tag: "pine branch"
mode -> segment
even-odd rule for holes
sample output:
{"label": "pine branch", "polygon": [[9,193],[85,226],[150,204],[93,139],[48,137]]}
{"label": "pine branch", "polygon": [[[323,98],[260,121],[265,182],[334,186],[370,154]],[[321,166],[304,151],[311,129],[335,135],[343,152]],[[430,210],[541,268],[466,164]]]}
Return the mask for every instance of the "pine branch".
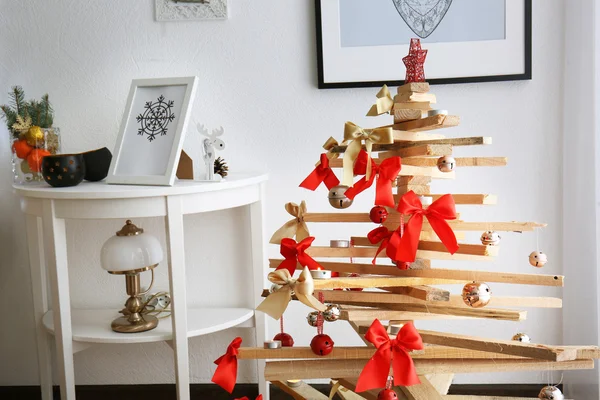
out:
{"label": "pine branch", "polygon": [[53,118],[53,110],[50,102],[49,101],[49,96],[50,95],[46,94],[42,96],[41,106],[43,115],[43,125],[41,124],[39,125],[44,128],[49,128],[52,126]]}
{"label": "pine branch", "polygon": [[25,97],[24,92],[21,86],[14,86],[9,94],[11,101],[11,105],[14,110],[18,115],[25,116],[26,108],[24,97]]}

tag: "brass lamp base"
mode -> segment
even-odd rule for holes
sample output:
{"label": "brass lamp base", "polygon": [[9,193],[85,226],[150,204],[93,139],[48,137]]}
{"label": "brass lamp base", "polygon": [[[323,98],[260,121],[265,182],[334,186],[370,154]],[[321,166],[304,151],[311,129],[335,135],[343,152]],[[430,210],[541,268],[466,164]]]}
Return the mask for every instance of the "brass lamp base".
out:
{"label": "brass lamp base", "polygon": [[112,330],[116,332],[123,333],[135,333],[148,331],[153,329],[157,327],[158,323],[158,318],[150,315],[143,315],[140,320],[133,322],[129,321],[129,317],[126,316],[120,317],[112,321],[111,326]]}

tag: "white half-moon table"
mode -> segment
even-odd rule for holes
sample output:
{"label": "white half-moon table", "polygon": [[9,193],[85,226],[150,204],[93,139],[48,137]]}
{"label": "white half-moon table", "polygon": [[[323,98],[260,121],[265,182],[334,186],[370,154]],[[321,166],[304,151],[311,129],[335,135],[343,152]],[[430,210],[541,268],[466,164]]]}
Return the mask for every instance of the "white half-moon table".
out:
{"label": "white half-moon table", "polygon": [[[177,399],[190,400],[188,338],[224,330],[235,326],[254,327],[257,344],[261,345],[267,338],[266,321],[263,314],[253,312],[260,300],[258,296],[265,284],[267,269],[264,231],[266,175],[229,176],[226,181],[216,183],[189,181],[179,181],[172,187],[153,186],[109,185],[103,182],[93,183],[84,182],[77,186],[66,188],[53,188],[45,184],[33,185],[14,185],[15,193],[21,197],[21,209],[26,215],[26,222],[36,324],[39,367],[43,400],[52,400],[51,334],[55,337],[58,373],[62,400],[75,400],[75,391],[73,354],[96,343],[140,343],[166,341],[174,350]],[[172,304],[171,326],[164,322],[152,331],[133,334],[120,334],[110,330],[110,321],[119,315],[116,310],[94,310],[92,319],[88,310],[71,309],[70,302],[65,219],[83,219],[88,220],[113,218],[130,219],[142,217],[164,217],[166,222],[167,256]],[[250,211],[254,303],[245,308],[188,308],[186,298],[183,215],[234,208],[249,205]],[[265,361],[258,361],[259,391],[268,400],[268,387],[263,378]],[[52,310],[49,306],[47,287],[50,287]]]}

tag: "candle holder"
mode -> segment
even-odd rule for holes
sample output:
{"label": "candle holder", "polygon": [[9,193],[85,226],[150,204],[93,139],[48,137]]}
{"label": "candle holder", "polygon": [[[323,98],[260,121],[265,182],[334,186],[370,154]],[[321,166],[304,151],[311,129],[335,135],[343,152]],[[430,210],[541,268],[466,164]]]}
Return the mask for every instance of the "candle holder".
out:
{"label": "candle holder", "polygon": [[330,279],[331,277],[331,271],[327,270],[319,269],[315,270],[311,270],[310,272],[313,279]]}
{"label": "candle holder", "polygon": [[330,247],[333,248],[349,248],[350,246],[350,241],[348,240],[330,240]]}
{"label": "candle holder", "polygon": [[267,349],[278,349],[282,347],[282,342],[278,340],[268,340],[264,342],[264,348]]}

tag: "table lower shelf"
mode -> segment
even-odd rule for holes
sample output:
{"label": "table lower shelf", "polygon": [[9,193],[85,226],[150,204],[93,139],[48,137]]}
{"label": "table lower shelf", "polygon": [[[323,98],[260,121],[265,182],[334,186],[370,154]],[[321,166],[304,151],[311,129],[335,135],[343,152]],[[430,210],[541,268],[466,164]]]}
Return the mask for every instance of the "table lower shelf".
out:
{"label": "table lower shelf", "polygon": [[[110,325],[112,320],[120,316],[117,310],[111,309],[71,309],[71,316],[73,341],[85,343],[142,343],[162,341],[168,341],[172,339],[172,321],[170,317],[161,319],[157,328],[150,331],[138,333],[119,333],[112,331]],[[243,308],[188,308],[187,312],[188,338],[212,333],[236,326],[251,319],[254,315],[254,310]],[[54,326],[53,311],[49,310],[43,317],[43,324],[49,333],[54,334]]]}

